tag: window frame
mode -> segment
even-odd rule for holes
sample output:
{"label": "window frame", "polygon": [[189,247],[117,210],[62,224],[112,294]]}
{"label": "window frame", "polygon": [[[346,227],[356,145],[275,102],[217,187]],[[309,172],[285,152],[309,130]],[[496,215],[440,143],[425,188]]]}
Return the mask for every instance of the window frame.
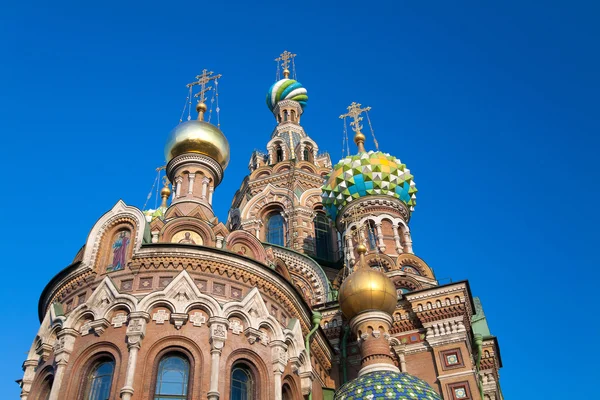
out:
{"label": "window frame", "polygon": [[193,356],[186,349],[178,347],[169,347],[158,353],[155,359],[156,361],[153,367],[149,399],[155,400],[158,395],[162,398],[172,398],[176,400],[182,396],[176,397],[172,395],[165,395],[157,394],[156,391],[158,380],[158,375],[160,367],[160,364],[162,360],[172,356],[176,356],[185,360],[188,364],[187,385],[187,392],[185,396],[185,400],[190,400],[193,391],[194,373],[193,374],[195,365]]}
{"label": "window frame", "polygon": [[236,360],[231,366],[229,373],[229,399],[234,400],[232,392],[234,379],[233,378],[233,374],[236,369],[239,369],[243,371],[248,375],[251,386],[249,392],[250,396],[246,400],[259,400],[259,382],[257,379],[258,373],[257,375],[256,367],[249,361],[243,359],[241,360]]}
{"label": "window frame", "polygon": [[[333,250],[332,229],[329,219],[322,212],[317,212],[317,214],[313,220],[315,250],[314,252],[316,257],[326,260],[331,260],[334,252]],[[319,237],[317,233],[318,231],[326,233],[322,236],[326,239],[326,243],[324,244],[325,252],[325,256],[319,255]],[[326,230],[318,230],[319,219],[322,219],[321,223],[326,223]]]}
{"label": "window frame", "polygon": [[[280,214],[279,210],[277,210],[267,214],[266,218],[265,229],[265,242],[285,247],[286,243],[286,222],[284,217]],[[271,230],[270,225],[271,219],[275,217],[281,218],[281,243],[278,243],[270,241]]]}
{"label": "window frame", "polygon": [[109,391],[109,398],[111,398],[115,390],[114,382],[115,384],[115,373],[117,369],[117,362],[111,353],[100,353],[88,361],[83,373],[80,377],[81,382],[80,387],[80,396],[77,397],[82,400],[89,400],[92,379],[90,379],[92,373],[101,365],[107,362],[112,362],[113,367]]}

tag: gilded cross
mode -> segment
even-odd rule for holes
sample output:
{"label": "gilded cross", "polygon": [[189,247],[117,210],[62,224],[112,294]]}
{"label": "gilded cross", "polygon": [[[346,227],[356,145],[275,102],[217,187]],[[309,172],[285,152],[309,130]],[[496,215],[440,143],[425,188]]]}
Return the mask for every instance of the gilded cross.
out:
{"label": "gilded cross", "polygon": [[200,85],[200,91],[193,97],[197,97],[200,103],[204,103],[206,100],[205,93],[213,88],[210,86],[205,86],[212,81],[218,79],[222,76],[221,74],[213,75],[214,73],[213,71],[209,71],[206,69],[204,69],[201,74],[196,76],[197,80],[186,85],[186,87],[190,88],[197,85]]}
{"label": "gilded cross", "polygon": [[282,53],[281,53],[279,57],[274,60],[278,62],[279,63],[280,62],[283,69],[283,73],[285,78],[288,78],[290,73],[289,69],[289,65],[290,61],[297,55],[286,50]]}
{"label": "gilded cross", "polygon": [[348,117],[352,118],[354,120],[350,124],[354,132],[360,133],[363,127],[361,123],[360,123],[363,119],[361,115],[362,113],[371,109],[370,107],[361,108],[361,103],[352,102],[350,106],[347,107],[348,111],[346,114],[340,115],[339,119],[344,119]]}

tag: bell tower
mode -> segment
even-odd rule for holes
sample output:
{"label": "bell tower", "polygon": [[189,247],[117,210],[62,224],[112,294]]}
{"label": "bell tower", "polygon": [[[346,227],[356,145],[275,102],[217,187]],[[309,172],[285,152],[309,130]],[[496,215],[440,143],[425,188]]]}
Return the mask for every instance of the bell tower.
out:
{"label": "bell tower", "polygon": [[328,153],[319,153],[319,146],[306,132],[300,122],[308,101],[307,89],[296,79],[295,54],[285,51],[275,59],[284,79],[278,79],[269,89],[266,96],[266,102],[275,119],[276,124],[266,145],[266,151],[256,150],[252,153],[249,164],[250,175],[243,182],[232,203],[228,224],[229,229],[242,229],[252,233],[261,241],[293,249],[319,259],[333,262],[339,260],[341,255],[339,237],[333,223],[326,215],[321,201],[320,188],[324,176],[329,173],[332,164]]}

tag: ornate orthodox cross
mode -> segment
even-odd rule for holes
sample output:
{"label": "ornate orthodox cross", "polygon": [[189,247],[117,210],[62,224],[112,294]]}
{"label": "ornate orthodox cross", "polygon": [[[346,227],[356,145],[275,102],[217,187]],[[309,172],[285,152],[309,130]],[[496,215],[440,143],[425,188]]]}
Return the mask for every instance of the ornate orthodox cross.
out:
{"label": "ornate orthodox cross", "polygon": [[283,71],[284,77],[288,79],[290,73],[289,68],[289,64],[292,59],[297,56],[295,55],[297,54],[293,54],[287,50],[280,54],[280,57],[279,57],[274,60],[281,64]]}
{"label": "ornate orthodox cross", "polygon": [[347,107],[348,111],[347,113],[339,116],[340,119],[344,119],[348,117],[352,118],[354,120],[350,124],[352,127],[353,131],[360,134],[363,127],[361,123],[360,123],[363,119],[361,115],[362,113],[371,109],[370,107],[361,108],[361,103],[352,102],[350,106]]}
{"label": "ornate orthodox cross", "polygon": [[209,82],[218,79],[222,76],[221,74],[213,75],[214,73],[213,71],[209,71],[206,69],[204,69],[201,74],[196,76],[197,80],[186,85],[186,87],[191,88],[196,85],[200,85],[200,91],[193,96],[197,97],[200,103],[205,103],[206,100],[205,93],[213,88],[210,86],[206,86]]}

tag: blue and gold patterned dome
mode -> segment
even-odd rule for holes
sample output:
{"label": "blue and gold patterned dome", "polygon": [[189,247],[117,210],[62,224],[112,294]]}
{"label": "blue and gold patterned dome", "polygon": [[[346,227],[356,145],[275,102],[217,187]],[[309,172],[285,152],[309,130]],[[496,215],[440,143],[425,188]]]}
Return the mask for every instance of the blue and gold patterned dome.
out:
{"label": "blue and gold patterned dome", "polygon": [[385,195],[394,197],[404,202],[412,212],[416,203],[416,186],[409,169],[396,157],[380,152],[369,151],[346,157],[333,167],[333,171],[327,176],[326,181],[322,188],[323,205],[332,219],[336,218],[338,212],[347,204],[353,200],[369,195]]}
{"label": "blue and gold patterned dome", "polygon": [[378,371],[365,374],[345,384],[335,392],[334,400],[357,400],[361,399],[374,400],[394,399],[421,400],[441,400],[440,396],[429,384],[422,380],[406,373],[400,373],[388,371]]}
{"label": "blue and gold patterned dome", "polygon": [[272,111],[280,100],[292,100],[298,102],[301,106],[303,110],[308,100],[307,91],[302,85],[302,84],[292,79],[285,78],[278,81],[272,85],[267,94],[266,101],[269,108]]}

